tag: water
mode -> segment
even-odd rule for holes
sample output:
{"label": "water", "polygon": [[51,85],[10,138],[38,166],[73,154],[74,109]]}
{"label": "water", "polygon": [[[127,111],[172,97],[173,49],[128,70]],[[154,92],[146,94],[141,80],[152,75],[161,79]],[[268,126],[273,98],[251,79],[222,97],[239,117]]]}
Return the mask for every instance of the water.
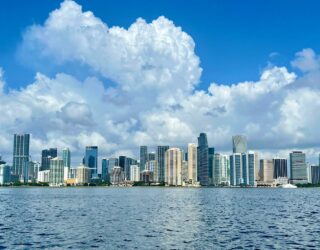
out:
{"label": "water", "polygon": [[44,247],[54,249],[86,249],[90,248],[113,249],[121,248],[132,249],[274,249],[320,249],[320,189],[231,189],[197,188],[193,189],[181,188],[150,188],[135,188],[0,188],[0,249],[32,249]]}

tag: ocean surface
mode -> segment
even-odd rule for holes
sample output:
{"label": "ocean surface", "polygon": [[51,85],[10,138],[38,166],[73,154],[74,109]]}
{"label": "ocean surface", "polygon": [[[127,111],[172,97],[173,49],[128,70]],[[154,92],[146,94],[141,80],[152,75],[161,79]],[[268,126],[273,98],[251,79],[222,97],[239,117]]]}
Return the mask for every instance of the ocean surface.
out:
{"label": "ocean surface", "polygon": [[91,188],[0,188],[0,249],[32,249],[39,248],[62,249],[86,249],[90,248],[111,249],[320,249],[320,188],[292,189],[252,188],[245,189],[235,188],[164,188],[150,187],[118,188],[95,187]]}

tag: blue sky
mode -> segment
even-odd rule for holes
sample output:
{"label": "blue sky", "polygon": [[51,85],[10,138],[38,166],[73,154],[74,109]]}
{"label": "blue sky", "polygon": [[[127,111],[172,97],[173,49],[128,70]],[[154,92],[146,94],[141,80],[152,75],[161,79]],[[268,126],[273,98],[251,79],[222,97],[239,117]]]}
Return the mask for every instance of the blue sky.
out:
{"label": "blue sky", "polygon": [[[200,58],[203,71],[200,88],[206,88],[210,82],[229,84],[249,79],[257,80],[262,70],[267,66],[269,61],[275,64],[288,66],[295,53],[303,48],[312,47],[315,51],[319,51],[320,34],[319,30],[320,16],[318,12],[320,5],[319,1],[195,1],[191,0],[187,1],[149,1],[145,0],[135,1],[103,1],[93,0],[87,1],[79,0],[78,3],[82,5],[84,10],[90,10],[110,26],[117,25],[126,28],[140,16],[150,22],[161,14],[174,21],[175,25],[182,27],[184,31],[191,35],[196,43],[196,53]],[[0,65],[5,69],[7,82],[13,88],[32,82],[35,71],[20,63],[16,55],[17,47],[21,41],[22,34],[29,25],[44,23],[50,11],[59,7],[60,1],[54,0],[38,1],[32,0],[28,1],[2,0],[0,11]],[[270,59],[269,55],[274,52],[279,53]]]}
{"label": "blue sky", "polygon": [[291,149],[304,149],[310,158],[318,159],[320,135],[318,127],[320,103],[320,16],[318,12],[320,5],[319,1],[158,1],[100,1],[96,0],[62,1],[15,1],[3,0],[0,4],[0,111],[2,118],[0,133],[0,155],[11,155],[13,133],[32,133],[31,149],[36,159],[43,148],[55,147],[59,148],[70,147],[77,160],[81,159],[85,145],[98,145],[101,156],[137,155],[139,145],[167,145],[185,147],[190,142],[195,142],[199,132],[207,132],[210,146],[214,146],[218,152],[230,152],[232,134],[247,134],[250,149],[259,150],[264,157],[282,156],[287,157]]}

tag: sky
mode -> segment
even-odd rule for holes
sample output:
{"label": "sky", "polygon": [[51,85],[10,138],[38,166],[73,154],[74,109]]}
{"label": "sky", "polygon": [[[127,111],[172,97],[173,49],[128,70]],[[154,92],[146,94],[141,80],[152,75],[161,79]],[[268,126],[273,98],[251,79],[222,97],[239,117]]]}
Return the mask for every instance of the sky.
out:
{"label": "sky", "polygon": [[165,144],[184,147],[190,142],[196,142],[198,133],[206,132],[211,146],[222,152],[231,151],[231,136],[235,134],[247,134],[250,149],[259,150],[264,157],[287,156],[291,149],[301,149],[307,152],[310,161],[316,161],[319,150],[320,133],[318,129],[320,98],[320,42],[318,1],[154,1],[51,1],[16,1],[2,0],[0,11],[0,109],[2,120],[0,124],[0,154],[9,161],[12,153],[12,138],[14,133],[32,133],[31,152],[37,160],[42,149],[50,147],[70,147],[74,156],[74,165],[79,161],[86,145],[98,144],[100,156],[115,156],[121,154],[137,156],[139,145],[160,145]]}

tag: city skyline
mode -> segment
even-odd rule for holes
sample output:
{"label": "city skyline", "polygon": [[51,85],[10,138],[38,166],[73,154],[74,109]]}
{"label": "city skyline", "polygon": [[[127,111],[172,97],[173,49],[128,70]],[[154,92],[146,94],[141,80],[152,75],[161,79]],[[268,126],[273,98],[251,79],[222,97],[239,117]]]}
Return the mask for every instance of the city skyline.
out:
{"label": "city skyline", "polygon": [[[237,14],[233,9],[228,15],[235,14],[234,19],[214,19],[204,31],[190,25],[183,15],[192,9],[193,2],[184,6],[181,14],[174,14],[169,11],[156,11],[146,3],[146,8],[153,9],[150,15],[137,7],[130,15],[136,15],[133,20],[128,18],[122,22],[113,15],[108,16],[108,8],[93,1],[89,4],[82,1],[58,1],[37,6],[30,15],[35,14],[34,20],[12,25],[11,36],[1,36],[6,52],[0,49],[0,112],[4,116],[0,134],[0,154],[8,160],[12,154],[11,137],[13,133],[32,133],[33,143],[30,147],[30,152],[37,161],[43,148],[69,148],[74,153],[72,165],[81,161],[83,147],[90,145],[98,145],[102,156],[124,155],[137,158],[139,145],[170,145],[180,147],[196,141],[198,134],[203,131],[207,133],[208,142],[224,155],[230,152],[229,139],[234,134],[245,134],[249,139],[251,148],[265,155],[275,155],[283,157],[293,150],[303,150],[311,163],[317,163],[320,137],[317,126],[319,104],[317,100],[320,94],[319,83],[320,62],[316,42],[316,32],[305,31],[304,36],[309,38],[310,44],[298,39],[292,44],[285,40],[275,43],[271,27],[263,24],[263,16],[267,14],[267,10],[256,9],[257,13],[246,13],[252,15],[262,14],[255,24],[248,25],[252,36],[260,33],[260,28],[266,28],[268,44],[262,43],[260,36],[252,40],[252,45],[258,44],[257,55],[264,48],[264,59],[260,53],[258,63],[250,66],[247,61],[256,59],[250,49],[238,50],[241,55],[234,54],[234,58],[230,58],[227,50],[221,52],[219,59],[225,51],[227,60],[236,60],[240,67],[233,66],[237,73],[230,75],[231,66],[211,72],[213,65],[220,65],[215,56],[219,41],[215,42],[215,29],[225,27],[225,32],[220,31],[219,35],[239,29],[236,38],[224,37],[231,45],[242,44],[238,33],[246,24],[237,20]],[[230,7],[204,1],[208,11],[197,5],[195,9],[207,16],[209,10],[216,11]],[[279,31],[292,36],[291,31],[282,29],[279,22]],[[203,48],[215,49],[215,53],[204,53]],[[310,26],[314,23],[311,17],[303,21]],[[278,12],[274,20],[283,20]],[[297,5],[293,4],[287,7],[297,10]],[[10,14],[12,4],[6,2]],[[283,3],[276,6],[280,9],[284,7]],[[3,53],[8,61],[1,60]],[[118,3],[110,3],[116,9]],[[15,25],[19,26],[20,32],[16,31]],[[176,7],[176,2],[168,9]]]}

